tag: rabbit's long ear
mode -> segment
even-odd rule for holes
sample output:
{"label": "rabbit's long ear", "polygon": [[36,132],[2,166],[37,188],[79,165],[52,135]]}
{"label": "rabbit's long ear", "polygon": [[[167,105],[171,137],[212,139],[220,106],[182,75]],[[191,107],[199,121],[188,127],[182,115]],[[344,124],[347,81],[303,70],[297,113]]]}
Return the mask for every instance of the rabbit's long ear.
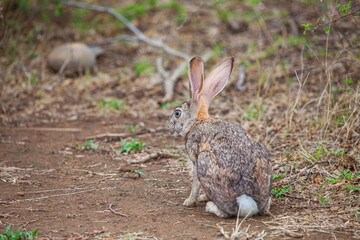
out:
{"label": "rabbit's long ear", "polygon": [[188,74],[190,82],[190,90],[191,96],[195,101],[197,105],[199,102],[199,94],[201,91],[203,86],[204,78],[204,62],[202,58],[200,57],[193,57],[189,64],[188,70]]}
{"label": "rabbit's long ear", "polygon": [[207,103],[208,107],[214,97],[219,93],[220,93],[225,86],[230,77],[230,75],[232,71],[234,59],[233,57],[227,59],[213,70],[211,72],[206,78],[202,90],[201,95]]}

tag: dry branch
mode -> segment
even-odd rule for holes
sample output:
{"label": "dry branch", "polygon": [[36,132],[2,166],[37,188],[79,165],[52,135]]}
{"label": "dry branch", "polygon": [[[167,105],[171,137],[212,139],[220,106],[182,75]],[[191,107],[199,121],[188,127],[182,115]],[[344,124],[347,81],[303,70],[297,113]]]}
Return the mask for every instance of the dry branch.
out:
{"label": "dry branch", "polygon": [[133,32],[140,41],[145,43],[153,47],[159,48],[161,49],[168,54],[182,58],[186,61],[190,60],[189,59],[189,56],[168,46],[160,40],[155,40],[150,38],[145,35],[135,26],[122,15],[119,13],[113,8],[101,6],[98,6],[81,2],[73,1],[68,1],[62,0],[62,4],[69,6],[96,11],[98,12],[107,13],[113,16],[125,25],[129,30]]}
{"label": "dry branch", "polygon": [[[116,38],[110,40],[110,41],[117,40],[117,39],[134,41],[137,39],[142,42],[156,48],[162,49],[166,53],[173,56],[182,58],[185,61],[179,65],[173,72],[171,75],[165,71],[162,67],[156,66],[160,74],[164,79],[164,87],[165,95],[162,101],[165,102],[170,100],[173,98],[174,88],[176,81],[182,73],[190,59],[190,56],[182,52],[176,50],[172,48],[165,44],[162,40],[158,40],[152,39],[143,34],[140,30],[129,21],[122,15],[113,8],[101,6],[98,6],[81,2],[62,0],[62,4],[73,7],[81,8],[109,14],[113,16],[118,20],[124,24],[129,30],[135,34],[136,38],[129,36],[120,36]],[[205,62],[210,59],[212,55],[212,51],[203,54],[203,58]]]}
{"label": "dry branch", "polygon": [[79,128],[57,128],[39,127],[31,127],[29,128],[15,128],[11,130],[22,131],[47,131],[64,132],[79,132],[83,130]]}
{"label": "dry branch", "polygon": [[98,190],[100,190],[96,188],[92,188],[92,189],[85,190],[77,192],[67,193],[63,194],[59,194],[47,196],[40,197],[36,198],[31,198],[27,199],[15,200],[8,203],[15,203],[27,201],[36,201],[46,199],[48,198],[59,197],[73,195],[75,195],[90,192],[92,192]]}
{"label": "dry branch", "polygon": [[123,216],[124,217],[128,217],[128,215],[114,211],[112,208],[112,205],[114,204],[110,203],[108,207],[111,212],[117,215]]}
{"label": "dry branch", "polygon": [[167,130],[166,128],[162,128],[158,129],[145,129],[138,132],[128,134],[122,133],[105,133],[92,136],[89,136],[85,138],[86,140],[99,139],[109,138],[114,139],[118,139],[130,137],[141,135],[149,133],[158,133]]}
{"label": "dry branch", "polygon": [[341,20],[350,16],[355,16],[359,11],[360,13],[360,8],[357,7],[360,7],[360,5],[355,5],[351,7],[348,9],[352,9],[354,8],[357,10],[354,10],[351,12],[338,18],[327,22],[322,24],[319,24],[313,27],[310,27],[309,30],[314,30],[312,31],[319,29],[317,28],[323,27],[329,25],[331,25],[339,21],[340,20]]}
{"label": "dry branch", "polygon": [[153,153],[143,158],[143,159],[139,161],[129,162],[132,164],[139,164],[149,162],[150,160],[164,158],[176,158],[180,156],[178,155],[177,155],[169,153],[161,152],[157,152],[159,153]]}

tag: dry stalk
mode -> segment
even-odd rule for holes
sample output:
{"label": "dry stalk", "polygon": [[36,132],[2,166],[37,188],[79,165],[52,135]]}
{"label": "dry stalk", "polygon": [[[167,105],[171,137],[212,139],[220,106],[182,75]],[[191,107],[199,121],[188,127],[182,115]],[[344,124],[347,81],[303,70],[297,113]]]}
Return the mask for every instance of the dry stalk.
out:
{"label": "dry stalk", "polygon": [[58,128],[40,127],[31,127],[29,128],[15,128],[11,130],[22,131],[45,131],[62,132],[80,132],[83,130],[79,128]]}
{"label": "dry stalk", "polygon": [[130,137],[137,136],[150,133],[159,133],[164,131],[168,129],[164,128],[160,128],[158,129],[144,129],[140,131],[133,133],[126,134],[124,133],[106,133],[90,136],[89,136],[85,138],[86,140],[99,139],[107,139],[105,138],[112,139],[118,139]]}
{"label": "dry stalk", "polygon": [[112,208],[113,203],[110,203],[108,207],[111,212],[117,215],[125,217],[128,217],[128,215],[114,211]]}
{"label": "dry stalk", "polygon": [[295,102],[292,108],[288,123],[289,128],[291,128],[292,124],[292,120],[294,112],[300,98],[301,93],[304,86],[310,74],[311,73],[308,73],[303,83],[301,83],[301,82],[296,71],[295,70],[296,77],[298,81],[299,85],[299,88]]}
{"label": "dry stalk", "polygon": [[129,163],[132,164],[140,164],[148,162],[152,160],[156,160],[162,158],[177,158],[180,156],[174,154],[163,152],[156,152],[158,153],[154,153],[150,154],[139,161],[134,161]]}

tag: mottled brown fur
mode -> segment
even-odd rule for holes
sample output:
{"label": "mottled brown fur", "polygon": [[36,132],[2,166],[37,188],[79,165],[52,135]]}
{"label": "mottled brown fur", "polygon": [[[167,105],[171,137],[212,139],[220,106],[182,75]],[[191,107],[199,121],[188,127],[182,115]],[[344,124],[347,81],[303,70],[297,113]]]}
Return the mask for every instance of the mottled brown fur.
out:
{"label": "mottled brown fur", "polygon": [[244,194],[250,196],[257,202],[260,212],[264,212],[267,203],[270,197],[272,173],[270,160],[267,153],[263,153],[257,143],[254,144],[248,137],[246,132],[236,123],[219,120],[207,120],[196,122],[188,136],[185,145],[188,152],[197,168],[197,175],[208,197],[223,211],[231,215],[236,215],[237,209],[236,198]]}

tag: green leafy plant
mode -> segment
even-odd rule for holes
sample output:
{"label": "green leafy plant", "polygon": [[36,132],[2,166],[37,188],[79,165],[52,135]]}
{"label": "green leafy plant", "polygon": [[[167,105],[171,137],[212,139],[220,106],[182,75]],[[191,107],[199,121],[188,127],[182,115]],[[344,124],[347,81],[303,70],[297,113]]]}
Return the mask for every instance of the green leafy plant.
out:
{"label": "green leafy plant", "polygon": [[105,109],[105,105],[106,106],[112,110],[117,110],[121,111],[123,108],[125,104],[125,100],[124,99],[119,101],[118,99],[108,100],[104,99],[98,102],[98,107],[101,109]]}
{"label": "green leafy plant", "polygon": [[347,190],[351,192],[360,192],[360,186],[355,187],[349,186],[351,185],[346,185],[345,190]]}
{"label": "green leafy plant", "polygon": [[[343,170],[339,176],[327,179],[327,181],[333,184],[340,182],[344,179],[347,180],[354,180],[356,178],[360,177],[360,173],[353,173],[349,171],[351,170]],[[346,190],[353,190],[350,187]],[[355,192],[356,191],[355,189],[357,188],[354,188]]]}
{"label": "green leafy plant", "polygon": [[[312,23],[302,24],[303,28],[304,26],[304,30],[303,34],[305,35],[308,30],[314,31],[316,30],[320,27],[325,27],[324,29],[324,33],[329,34],[331,27],[332,24],[339,20],[341,20],[345,18],[350,16],[355,15],[355,13],[359,12],[359,10],[355,10],[352,12],[348,11],[352,8],[351,5],[351,1],[350,1],[346,4],[344,4],[336,3],[336,7],[338,8],[340,17],[331,21],[324,23],[320,24],[320,18],[318,18],[318,24],[314,26]],[[322,16],[322,21],[325,21],[326,19],[325,15],[323,18]],[[360,17],[360,14],[357,15]]]}
{"label": "green leafy plant", "polygon": [[260,115],[261,113],[264,109],[264,105],[260,104],[262,105],[257,106],[259,105],[253,105],[247,110],[245,110],[245,114],[241,117],[244,118],[245,118],[249,120],[253,120],[254,119],[258,120],[260,119]]}
{"label": "green leafy plant", "polygon": [[283,177],[279,174],[280,175],[274,174],[273,176],[273,180],[280,179]]}
{"label": "green leafy plant", "polygon": [[168,102],[167,102],[160,106],[160,109],[166,109],[170,107],[175,107],[181,104],[183,102],[178,101],[174,101],[170,103]]}
{"label": "green leafy plant", "polygon": [[118,11],[125,17],[130,21],[131,21],[137,16],[145,16],[148,12],[149,8],[149,4],[145,2],[141,3],[138,3],[129,5],[124,8]]}
{"label": "green leafy plant", "polygon": [[325,194],[321,194],[321,196],[320,201],[321,205],[325,206],[323,205],[327,205],[330,200],[330,198],[329,197],[324,195]]}
{"label": "green leafy plant", "polygon": [[89,150],[91,149],[96,150],[100,149],[95,145],[93,144],[94,140],[90,140],[86,142],[85,145],[86,146],[84,146],[77,144],[78,145],[78,149],[81,150],[85,149]]}
{"label": "green leafy plant", "polygon": [[276,196],[274,197],[280,200],[282,200],[282,199],[281,195],[282,196],[287,193],[288,193],[288,188],[284,187],[282,187],[280,188],[276,190],[277,189],[272,189],[271,192],[273,196]]}
{"label": "green leafy plant", "polygon": [[220,56],[221,56],[222,51],[222,47],[221,44],[217,43],[215,43],[213,48],[212,58],[216,58]]}
{"label": "green leafy plant", "polygon": [[345,92],[349,93],[349,92],[351,88],[350,86],[353,82],[352,78],[348,78],[350,79],[347,79],[344,81],[345,85],[346,86],[344,90],[345,90]]}
{"label": "green leafy plant", "polygon": [[140,126],[136,125],[131,124],[130,126],[126,127],[126,130],[132,133],[137,131],[139,127]]}
{"label": "green leafy plant", "polygon": [[346,4],[342,5],[338,3],[337,2],[336,7],[338,7],[340,12],[340,15],[343,16],[348,14],[349,12],[349,10],[351,6],[351,1],[350,1]]}
{"label": "green leafy plant", "polygon": [[128,143],[123,140],[122,139],[123,147],[118,151],[118,155],[119,155],[124,152],[127,154],[131,151],[134,152],[138,152],[142,150],[143,146],[143,141],[141,141],[138,143],[136,142],[137,140],[135,137],[131,143]]}
{"label": "green leafy plant", "polygon": [[21,232],[21,227],[16,231],[9,231],[11,227],[11,223],[6,229],[6,231],[4,234],[0,234],[0,240],[14,240],[31,239],[37,239],[38,237],[37,235],[38,229],[28,232]]}
{"label": "green leafy plant", "polygon": [[138,174],[142,177],[144,178],[145,177],[144,173],[139,170],[132,170],[131,172],[137,173]]}
{"label": "green leafy plant", "polygon": [[149,74],[151,74],[155,72],[155,68],[148,63],[150,62],[144,61],[139,61],[141,62],[137,62],[135,66],[135,72],[136,76],[139,76],[144,73]]}
{"label": "green leafy plant", "polygon": [[160,9],[165,10],[172,10],[176,11],[176,13],[175,18],[176,22],[180,24],[184,22],[186,17],[186,8],[176,1],[172,0],[167,4],[163,4],[158,6]]}

